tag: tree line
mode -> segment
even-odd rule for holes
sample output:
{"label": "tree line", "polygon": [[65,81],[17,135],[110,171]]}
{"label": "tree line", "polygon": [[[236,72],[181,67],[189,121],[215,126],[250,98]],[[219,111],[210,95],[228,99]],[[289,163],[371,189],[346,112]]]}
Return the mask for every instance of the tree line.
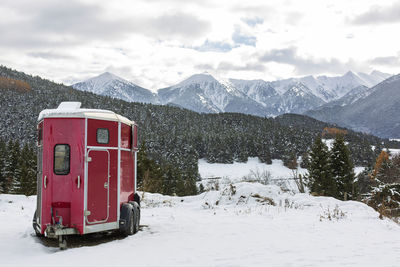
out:
{"label": "tree line", "polygon": [[19,141],[15,141],[11,140],[7,142],[0,138],[0,193],[22,194],[27,195],[36,195],[36,176],[37,172],[36,167],[36,155],[34,147],[28,144],[20,145]]}
{"label": "tree line", "polygon": [[[345,138],[355,165],[360,166],[368,166],[373,164],[379,152],[380,147],[396,147],[398,143],[366,134],[340,129],[336,130],[334,126],[302,115],[286,114],[273,118],[266,118],[236,113],[210,114],[201,114],[177,107],[125,102],[125,101],[81,91],[34,76],[29,75],[0,66],[0,76],[25,82],[31,86],[31,90],[23,92],[4,87],[0,96],[0,136],[5,140],[18,140],[23,144],[34,144],[36,137],[36,129],[37,117],[40,111],[47,108],[55,108],[63,101],[81,101],[84,108],[97,108],[111,110],[135,121],[139,126],[139,144],[146,143],[146,157],[159,166],[164,166],[169,173],[178,172],[182,179],[198,179],[198,159],[203,158],[209,162],[230,163],[235,161],[244,162],[250,157],[257,157],[263,162],[269,164],[274,159],[281,159],[287,166],[295,158],[301,157],[305,158],[316,137],[325,129],[325,139],[338,132],[346,132]],[[376,149],[372,150],[373,145]]]}

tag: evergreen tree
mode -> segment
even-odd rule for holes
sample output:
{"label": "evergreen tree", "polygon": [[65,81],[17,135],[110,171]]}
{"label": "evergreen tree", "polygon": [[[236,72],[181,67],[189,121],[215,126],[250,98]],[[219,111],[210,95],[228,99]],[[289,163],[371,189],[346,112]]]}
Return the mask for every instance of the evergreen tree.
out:
{"label": "evergreen tree", "polygon": [[0,193],[5,193],[5,178],[4,171],[6,151],[6,145],[2,138],[1,140],[0,138]]}
{"label": "evergreen tree", "polygon": [[319,195],[331,196],[336,197],[337,195],[337,189],[335,181],[332,176],[330,160],[328,148],[324,143],[321,138],[322,137],[317,137],[311,149],[310,153],[310,160],[308,170],[308,185],[312,193]]}
{"label": "evergreen tree", "polygon": [[21,151],[19,166],[20,166],[20,187],[17,193],[27,195],[32,195],[36,194],[36,157],[32,147],[31,149],[28,144],[25,144]]}
{"label": "evergreen tree", "polygon": [[355,176],[354,171],[354,166],[350,156],[350,152],[345,143],[344,139],[342,135],[337,135],[334,141],[331,151],[330,156],[332,175],[337,184],[338,198],[346,200],[351,199],[355,199],[355,195],[356,191],[354,187],[354,180]]}
{"label": "evergreen tree", "polygon": [[6,146],[6,154],[4,164],[4,169],[3,173],[4,177],[3,189],[4,193],[15,193],[19,192],[20,186],[20,168],[19,164],[20,150],[19,143],[18,141],[14,142],[11,139]]}

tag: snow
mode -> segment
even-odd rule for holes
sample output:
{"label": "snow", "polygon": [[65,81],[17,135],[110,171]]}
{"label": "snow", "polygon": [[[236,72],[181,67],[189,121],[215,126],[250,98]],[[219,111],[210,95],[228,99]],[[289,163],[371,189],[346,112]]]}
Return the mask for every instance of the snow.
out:
{"label": "snow", "polygon": [[66,116],[68,117],[75,114],[77,115],[87,113],[97,113],[116,114],[112,111],[99,109],[86,109],[60,108],[62,109],[59,108],[55,109],[46,109],[40,112],[39,116],[38,117],[38,121],[40,121],[46,117],[53,116]]}
{"label": "snow", "polygon": [[332,149],[334,141],[334,139],[322,139],[322,140],[328,148],[330,150]]}
{"label": "snow", "polygon": [[58,107],[57,110],[76,110],[80,108],[81,106],[81,102],[61,102]]}
{"label": "snow", "polygon": [[142,202],[141,230],[135,235],[125,238],[105,239],[99,244],[78,246],[61,251],[34,236],[31,221],[35,206],[35,197],[0,195],[0,257],[2,266],[118,266],[122,265],[153,266],[342,266],[397,266],[400,259],[400,226],[386,219],[380,220],[377,212],[364,204],[352,201],[345,202],[326,197],[315,197],[305,194],[291,194],[283,192],[277,186],[252,183],[238,183],[216,191],[206,192],[198,196],[186,197],[174,197],[145,193]]}
{"label": "snow", "polygon": [[364,171],[365,169],[365,167],[354,167],[354,171],[355,175],[357,175]]}
{"label": "snow", "polygon": [[[199,173],[202,178],[209,178],[216,177],[227,178],[235,182],[242,180],[242,178],[249,175],[251,171],[257,171],[262,172],[266,170],[270,172],[273,178],[288,178],[293,176],[292,170],[283,165],[282,160],[272,160],[272,164],[268,165],[260,162],[258,158],[249,157],[247,162],[234,162],[233,164],[213,163],[209,163],[204,159],[200,159],[198,163]],[[298,174],[305,174],[307,169],[300,168],[298,170]]]}
{"label": "snow", "polygon": [[[209,163],[204,159],[199,159],[198,164],[199,172],[202,179],[206,180],[210,178],[217,178],[226,179],[232,182],[237,182],[242,181],[244,177],[246,177],[250,175],[252,171],[255,172],[261,173],[267,170],[271,175],[272,180],[276,179],[280,180],[286,178],[293,178],[293,171],[285,166],[283,164],[282,160],[278,160],[276,159],[272,160],[272,164],[270,165],[263,163],[256,157],[249,157],[247,162],[234,162],[233,164],[213,163]],[[354,169],[354,173],[357,175],[362,172],[366,167],[356,166]],[[299,167],[297,170],[297,173],[303,175],[307,174],[307,170]],[[329,141],[332,140],[331,144],[334,140],[329,138]]]}
{"label": "snow", "polygon": [[400,153],[400,149],[397,149],[389,148],[389,153],[390,151],[391,156],[393,156]]}
{"label": "snow", "polygon": [[94,77],[86,80],[80,83],[78,83],[79,90],[89,91],[97,94],[101,94],[107,87],[109,85],[115,82],[116,81],[118,81],[125,84],[130,84],[132,83],[111,73],[107,72],[106,72]]}

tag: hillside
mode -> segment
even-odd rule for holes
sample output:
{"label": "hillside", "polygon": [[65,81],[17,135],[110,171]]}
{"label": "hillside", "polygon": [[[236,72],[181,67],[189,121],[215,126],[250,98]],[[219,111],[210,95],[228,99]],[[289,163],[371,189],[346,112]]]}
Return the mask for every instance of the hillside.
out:
{"label": "hillside", "polygon": [[400,74],[389,78],[370,89],[365,96],[358,99],[350,104],[344,106],[338,105],[323,107],[306,112],[305,114],[320,120],[338,124],[356,130],[388,138],[400,138],[400,120],[398,115],[400,112]]}
{"label": "hillside", "polygon": [[[26,92],[4,89],[0,97],[0,107],[1,119],[0,136],[6,140],[13,138],[19,139],[23,142],[35,142],[36,120],[40,111],[47,108],[56,108],[61,101],[82,101],[82,107],[108,109],[132,119],[139,123],[139,136],[140,142],[146,141],[149,154],[158,161],[167,161],[175,164],[185,169],[197,172],[197,162],[199,158],[204,158],[211,162],[229,163],[235,161],[246,161],[248,157],[259,157],[262,162],[271,162],[271,159],[281,159],[285,161],[294,155],[299,156],[306,152],[316,136],[322,132],[323,128],[333,126],[301,115],[272,118],[265,118],[235,113],[209,114],[201,114],[176,107],[137,103],[131,103],[120,100],[81,91],[37,77],[33,77],[1,66],[0,76],[20,80],[29,84],[33,90]],[[371,149],[371,145],[379,146],[383,141],[385,146],[389,146],[389,141],[380,139],[373,136],[348,131],[347,139],[351,140],[350,145],[356,164],[360,166],[370,165],[376,156]]]}

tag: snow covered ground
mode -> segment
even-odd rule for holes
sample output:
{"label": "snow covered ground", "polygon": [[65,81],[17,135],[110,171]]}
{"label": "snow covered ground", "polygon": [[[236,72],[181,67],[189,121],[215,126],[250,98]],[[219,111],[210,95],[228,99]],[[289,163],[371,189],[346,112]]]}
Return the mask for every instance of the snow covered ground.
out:
{"label": "snow covered ground", "polygon": [[[199,168],[199,172],[202,178],[219,177],[227,177],[233,181],[240,181],[244,177],[249,175],[251,171],[257,171],[262,172],[266,170],[270,172],[271,176],[276,179],[292,177],[293,175],[292,170],[291,170],[282,164],[284,163],[280,160],[272,160],[272,164],[268,165],[260,162],[258,158],[248,158],[248,161],[246,163],[242,162],[234,162],[233,164],[213,163],[209,163],[204,159],[200,159],[198,163]],[[302,168],[298,168],[298,173],[305,174],[307,170]]]}
{"label": "snow covered ground", "polygon": [[123,239],[117,238],[111,240],[106,237],[95,246],[76,247],[61,251],[34,236],[31,221],[35,206],[35,197],[8,195],[0,195],[0,266],[160,266],[397,266],[400,261],[400,226],[389,220],[379,220],[377,212],[362,203],[350,201],[344,202],[327,197],[315,197],[305,194],[293,194],[282,192],[278,186],[244,182],[226,186],[219,191],[210,191],[197,196],[187,197],[173,197],[147,193],[143,196],[141,229],[137,234]]}
{"label": "snow covered ground", "polygon": [[[282,160],[272,160],[272,164],[268,165],[260,162],[258,158],[248,158],[248,162],[234,162],[233,164],[209,163],[204,159],[200,159],[198,163],[199,172],[203,180],[203,185],[206,185],[208,180],[212,181],[216,178],[220,178],[220,183],[225,184],[232,182],[236,182],[243,181],[244,177],[249,176],[251,172],[262,173],[265,171],[269,172],[271,176],[271,183],[283,185],[289,190],[296,192],[297,191],[297,187],[293,180],[287,180],[287,178],[293,178],[293,171],[283,165]],[[363,171],[366,167],[355,167],[354,171],[356,175]],[[307,172],[307,170],[299,167],[297,173],[304,176]]]}

